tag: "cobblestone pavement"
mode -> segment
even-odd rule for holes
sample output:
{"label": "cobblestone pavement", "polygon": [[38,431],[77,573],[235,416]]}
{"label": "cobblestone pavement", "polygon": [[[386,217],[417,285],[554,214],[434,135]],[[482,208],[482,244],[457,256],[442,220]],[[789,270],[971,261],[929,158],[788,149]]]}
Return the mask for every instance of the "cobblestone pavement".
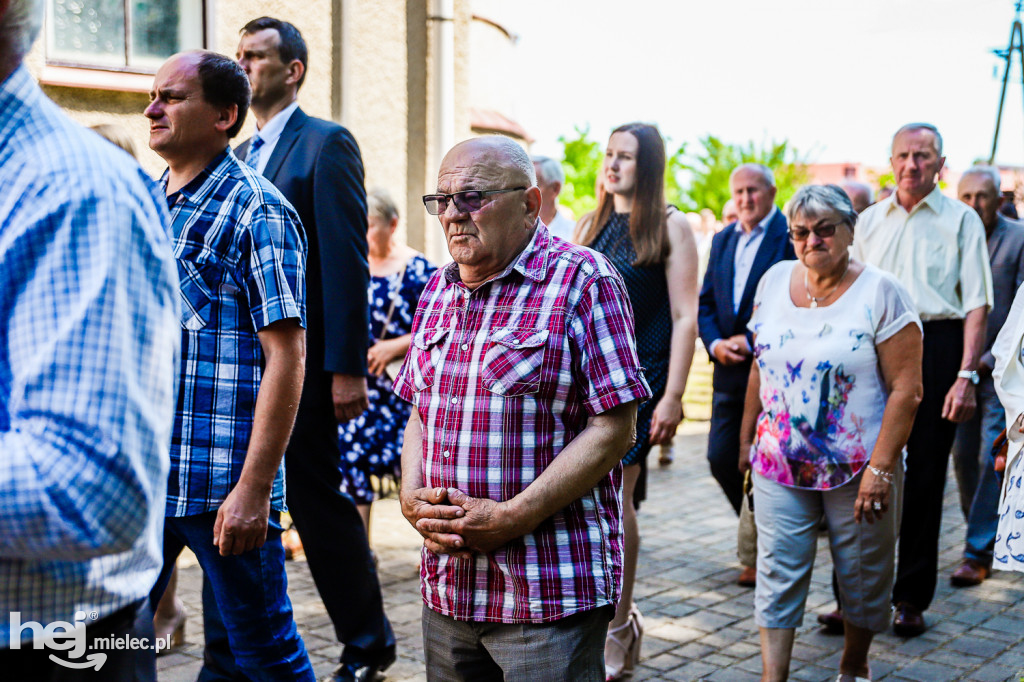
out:
{"label": "cobblestone pavement", "polygon": [[[758,634],[752,615],[753,591],[736,586],[735,517],[709,472],[705,458],[706,424],[685,424],[675,441],[675,464],[659,470],[656,452],[651,455],[650,495],[640,514],[642,540],[637,599],[646,621],[642,663],[634,680],[757,680],[760,673]],[[873,679],[939,682],[947,680],[1024,681],[1024,575],[998,572],[978,588],[954,589],[947,578],[959,561],[965,531],[951,472],[946,494],[937,596],[926,616],[929,628],[922,637],[904,640],[888,632],[877,637],[872,649]],[[396,500],[384,500],[374,505],[372,540],[378,556],[387,612],[398,635],[399,659],[388,671],[389,681],[424,680],[419,620],[421,604],[418,588],[418,535],[403,521]],[[804,624],[797,634],[791,678],[804,681],[834,681],[843,639],[820,633],[813,615],[831,609],[830,568],[825,539],[821,537]],[[329,674],[340,651],[304,561],[288,562],[290,590],[298,623],[319,677]],[[160,682],[194,680],[201,665],[200,570],[186,559],[182,564],[179,592],[190,612],[185,648],[158,660]]]}

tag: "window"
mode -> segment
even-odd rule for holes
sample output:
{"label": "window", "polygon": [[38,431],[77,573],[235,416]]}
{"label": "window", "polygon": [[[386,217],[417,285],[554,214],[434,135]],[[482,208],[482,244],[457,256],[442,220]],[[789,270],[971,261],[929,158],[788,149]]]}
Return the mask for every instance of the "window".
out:
{"label": "window", "polygon": [[152,72],[169,56],[182,50],[202,48],[205,43],[204,0],[47,0],[47,62],[57,64],[94,67],[117,70]]}

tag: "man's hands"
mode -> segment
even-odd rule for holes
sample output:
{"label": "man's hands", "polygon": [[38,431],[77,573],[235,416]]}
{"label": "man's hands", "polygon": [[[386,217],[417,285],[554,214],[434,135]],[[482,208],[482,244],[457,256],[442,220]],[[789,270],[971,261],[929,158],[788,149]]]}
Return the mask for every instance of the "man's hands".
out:
{"label": "man's hands", "polygon": [[714,357],[721,364],[727,366],[738,364],[751,357],[751,351],[745,334],[738,334],[731,337],[725,338],[716,343],[714,349]]}
{"label": "man's hands", "polygon": [[976,387],[967,379],[958,377],[946,395],[941,417],[955,423],[960,423],[966,421],[972,417],[976,408]]}
{"label": "man's hands", "polygon": [[426,548],[437,554],[448,554],[466,559],[475,552],[486,553],[494,550],[525,534],[529,529],[521,528],[505,504],[484,498],[472,498],[456,488],[423,488],[401,493],[403,513],[423,537]]}
{"label": "man's hands", "polygon": [[257,491],[239,483],[229,494],[218,510],[213,530],[213,544],[218,547],[221,556],[236,555],[262,546],[266,540],[270,505],[270,491]]}
{"label": "man's hands", "polygon": [[448,489],[440,487],[436,488],[422,488],[407,490],[403,488],[400,493],[400,502],[403,515],[424,538],[424,545],[431,551],[438,554],[445,553],[467,557],[472,554],[465,549],[465,544],[461,536],[450,534],[439,534],[430,532],[419,526],[422,519],[458,519],[466,514],[461,507],[448,503]]}
{"label": "man's hands", "polygon": [[337,420],[342,423],[346,422],[362,414],[368,407],[367,385],[365,377],[340,374],[334,373],[332,384],[332,396]]}

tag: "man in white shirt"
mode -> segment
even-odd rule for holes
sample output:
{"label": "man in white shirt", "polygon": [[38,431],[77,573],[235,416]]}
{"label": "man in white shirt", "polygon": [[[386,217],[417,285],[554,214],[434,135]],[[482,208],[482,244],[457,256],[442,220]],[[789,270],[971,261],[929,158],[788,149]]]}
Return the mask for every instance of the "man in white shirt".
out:
{"label": "man in white shirt", "polygon": [[937,579],[938,542],[948,459],[958,423],[971,418],[976,406],[977,371],[985,340],[987,312],[993,301],[992,280],[984,228],[975,210],[940,193],[936,178],[944,163],[941,135],[933,125],[913,122],[900,128],[893,137],[891,162],[897,186],[895,193],[865,210],[859,218],[851,256],[893,273],[910,292],[924,324],[924,393],[907,446],[906,473],[896,581],[893,592],[895,634],[911,637],[925,632],[923,614],[933,598]]}
{"label": "man in white shirt", "polygon": [[559,211],[558,197],[565,181],[565,175],[560,163],[549,157],[536,155],[531,157],[537,176],[537,185],[541,191],[542,203],[540,217],[552,235],[559,237],[567,241],[571,241],[575,222]]}

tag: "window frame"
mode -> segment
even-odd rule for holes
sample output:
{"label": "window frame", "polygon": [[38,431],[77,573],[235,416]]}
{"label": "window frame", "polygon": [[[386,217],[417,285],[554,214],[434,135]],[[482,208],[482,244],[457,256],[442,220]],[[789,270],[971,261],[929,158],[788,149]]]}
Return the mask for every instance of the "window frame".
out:
{"label": "window frame", "polygon": [[[157,68],[141,66],[131,64],[132,43],[131,39],[132,29],[130,5],[133,0],[122,0],[121,4],[124,12],[124,35],[125,41],[124,58],[125,66],[114,66],[107,64],[92,63],[87,61],[54,58],[49,55],[50,32],[53,28],[51,1],[47,0],[44,27],[44,37],[42,41],[44,49],[44,62],[47,67],[54,67],[53,71],[58,72],[64,69],[80,69],[84,71],[150,76],[156,74]],[[201,35],[201,49],[206,49],[209,45],[211,23],[214,0],[199,0],[202,4],[200,14],[202,18]],[[99,80],[104,80],[101,76]]]}

